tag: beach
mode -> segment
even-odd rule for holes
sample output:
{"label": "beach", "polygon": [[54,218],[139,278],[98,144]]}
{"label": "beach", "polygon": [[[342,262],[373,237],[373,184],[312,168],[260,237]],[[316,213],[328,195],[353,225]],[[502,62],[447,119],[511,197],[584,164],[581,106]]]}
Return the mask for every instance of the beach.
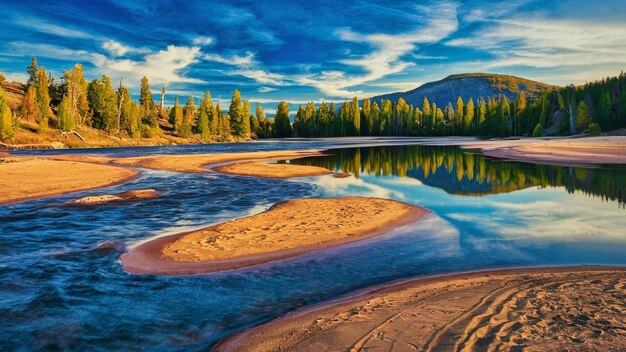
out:
{"label": "beach", "polygon": [[369,238],[389,231],[396,227],[417,221],[429,211],[422,208],[397,201],[375,198],[353,197],[341,198],[315,198],[290,200],[276,204],[266,211],[255,215],[232,220],[195,231],[156,239],[132,248],[120,258],[126,271],[135,274],[157,273],[170,275],[220,271],[239,268],[291,257],[323,249]]}
{"label": "beach", "polygon": [[73,192],[99,188],[119,184],[130,180],[139,175],[138,171],[128,168],[73,161],[62,161],[45,158],[17,157],[5,157],[0,163],[0,190],[0,204],[9,203],[58,195]]}
{"label": "beach", "polygon": [[623,313],[625,309],[626,268],[621,267],[562,267],[558,268],[513,269],[449,275],[418,279],[366,289],[332,301],[319,304],[296,311],[270,322],[244,331],[229,337],[216,346],[215,351],[315,351],[330,350],[353,351],[387,350],[400,351],[494,351],[507,350],[550,351],[617,351],[626,349],[626,318]]}

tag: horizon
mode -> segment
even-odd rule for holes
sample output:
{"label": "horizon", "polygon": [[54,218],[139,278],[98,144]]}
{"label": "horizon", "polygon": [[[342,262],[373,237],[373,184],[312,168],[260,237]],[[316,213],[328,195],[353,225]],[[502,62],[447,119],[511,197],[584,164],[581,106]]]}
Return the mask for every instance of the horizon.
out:
{"label": "horizon", "polygon": [[[107,74],[116,83],[121,77],[136,97],[141,76],[147,76],[155,93],[165,84],[167,91],[166,103],[171,105],[175,95],[199,97],[208,89],[216,99],[227,101],[236,87],[245,98],[266,108],[274,107],[281,99],[296,105],[311,101],[339,102],[357,96],[361,98],[411,90],[425,83],[442,79],[453,74],[483,72],[511,75],[558,86],[588,82],[616,75],[626,67],[626,38],[618,34],[626,32],[626,24],[619,20],[626,12],[626,4],[618,1],[589,5],[579,1],[567,1],[550,9],[541,8],[539,1],[488,1],[472,4],[457,1],[403,2],[391,7],[383,7],[371,2],[352,2],[332,11],[319,11],[330,7],[325,3],[313,8],[302,2],[286,4],[273,3],[203,4],[192,1],[181,5],[164,1],[157,3],[138,1],[131,4],[115,0],[86,5],[73,1],[25,3],[7,5],[7,18],[0,33],[0,68],[9,80],[26,82],[26,68],[33,56],[57,78],[76,63],[83,64],[88,81]],[[396,22],[392,28],[387,24],[390,18]]]}

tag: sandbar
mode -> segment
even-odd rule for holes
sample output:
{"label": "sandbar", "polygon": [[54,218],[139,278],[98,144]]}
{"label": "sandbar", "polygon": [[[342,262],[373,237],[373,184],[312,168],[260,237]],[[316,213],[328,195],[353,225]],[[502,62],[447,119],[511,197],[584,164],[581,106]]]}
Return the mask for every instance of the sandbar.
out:
{"label": "sandbar", "polygon": [[334,173],[326,168],[315,166],[301,165],[281,163],[274,163],[254,161],[249,161],[247,162],[238,162],[214,167],[213,170],[222,173],[238,175],[271,178],[290,178],[297,177],[318,176]]}
{"label": "sandbar", "polygon": [[130,202],[151,199],[155,199],[161,196],[160,192],[153,189],[141,189],[139,190],[132,190],[116,194],[111,194],[93,195],[84,197],[70,201],[65,205],[80,206],[86,206],[125,202]]}
{"label": "sandbar", "polygon": [[117,158],[111,157],[68,154],[54,156],[53,158],[59,160],[68,160],[89,162],[105,164],[112,164],[152,169],[179,172],[198,173],[211,172],[203,166],[234,161],[251,160],[272,160],[291,159],[301,157],[321,155],[318,150],[303,150],[301,151],[280,151],[258,152],[227,153],[217,154],[180,154]]}
{"label": "sandbar", "polygon": [[623,351],[626,347],[626,267],[562,267],[556,268],[510,269],[417,279],[360,291],[333,301],[315,305],[290,313],[275,320],[230,336],[216,346],[215,351],[453,351]]}
{"label": "sandbar", "polygon": [[195,231],[155,239],[132,248],[120,258],[124,269],[133,274],[187,275],[235,269],[287,258],[319,250],[365,239],[387,232],[396,227],[417,221],[430,211],[416,206],[388,199],[357,197],[343,198],[311,198],[290,200],[275,204],[268,210],[255,215],[232,220]]}
{"label": "sandbar", "polygon": [[52,196],[78,191],[93,189],[123,183],[139,175],[138,171],[126,168],[73,161],[63,161],[46,158],[12,157],[8,157],[0,160],[0,204],[3,204]]}

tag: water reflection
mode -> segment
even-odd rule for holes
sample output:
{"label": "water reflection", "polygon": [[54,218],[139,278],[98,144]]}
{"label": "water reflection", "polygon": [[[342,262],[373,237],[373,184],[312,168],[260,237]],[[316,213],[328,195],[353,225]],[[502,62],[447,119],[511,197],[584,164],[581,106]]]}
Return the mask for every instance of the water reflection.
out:
{"label": "water reflection", "polygon": [[351,148],[330,151],[326,157],[312,157],[290,161],[295,164],[320,166],[336,171],[347,172],[358,178],[364,175],[408,177],[419,180],[424,184],[442,189],[451,194],[475,196],[504,193],[538,186],[543,187],[564,187],[570,194],[579,191],[585,194],[618,204],[622,208],[626,208],[626,168],[622,166],[611,166],[590,168],[586,167],[567,167],[502,161],[485,157],[453,147],[393,146],[386,147]]}

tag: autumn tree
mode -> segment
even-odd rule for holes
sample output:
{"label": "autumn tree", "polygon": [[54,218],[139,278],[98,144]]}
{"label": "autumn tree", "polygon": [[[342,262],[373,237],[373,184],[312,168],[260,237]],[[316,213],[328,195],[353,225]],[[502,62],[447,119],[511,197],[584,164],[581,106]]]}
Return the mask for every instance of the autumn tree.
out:
{"label": "autumn tree", "polygon": [[578,105],[576,109],[575,116],[575,120],[576,128],[580,131],[584,131],[588,126],[590,122],[589,115],[589,113],[587,105],[584,100],[581,100]]}
{"label": "autumn tree", "polygon": [[8,103],[5,93],[4,89],[0,86],[0,140],[5,141],[13,137],[15,127],[13,119],[13,115]]}
{"label": "autumn tree", "polygon": [[50,98],[49,93],[48,78],[44,67],[42,66],[39,71],[39,75],[37,79],[36,91],[35,100],[35,111],[36,113],[35,118],[39,125],[39,132],[45,132],[48,128],[48,124],[49,114],[51,113],[50,106]]}
{"label": "autumn tree", "polygon": [[68,95],[64,95],[59,105],[57,113],[58,127],[63,131],[71,131],[75,128],[77,123],[75,116],[71,114],[70,107],[70,99]]}
{"label": "autumn tree", "polygon": [[68,112],[72,116],[72,120],[79,124],[85,123],[85,119],[88,109],[87,93],[88,83],[84,76],[84,70],[81,64],[76,64],[72,70],[68,71],[64,71],[65,88],[66,92]]}
{"label": "autumn tree", "polygon": [[22,119],[32,123],[36,122],[37,113],[36,100],[37,89],[34,85],[30,85],[26,90],[25,94],[22,100],[21,110],[22,114]]}

